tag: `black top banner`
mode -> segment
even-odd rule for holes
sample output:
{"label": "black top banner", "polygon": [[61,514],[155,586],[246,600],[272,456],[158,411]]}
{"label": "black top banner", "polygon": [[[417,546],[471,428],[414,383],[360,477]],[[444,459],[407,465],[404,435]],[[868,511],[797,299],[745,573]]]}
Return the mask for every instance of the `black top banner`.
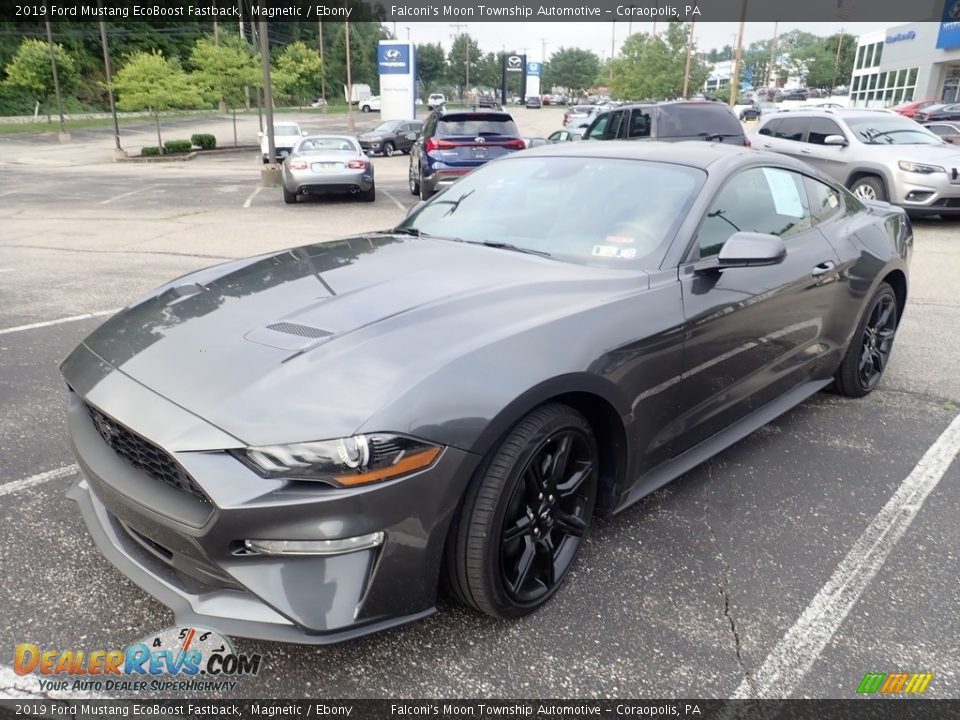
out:
{"label": "black top banner", "polygon": [[157,21],[265,20],[273,22],[310,21],[367,21],[502,22],[506,21],[605,22],[664,21],[703,22],[744,20],[748,22],[805,21],[854,22],[865,21],[897,23],[916,22],[960,22],[960,0],[918,0],[908,3],[901,0],[657,0],[634,2],[622,0],[555,0],[551,2],[532,2],[528,0],[282,0],[100,0],[23,0],[0,0],[0,20],[13,21],[53,20],[58,21],[110,20]]}

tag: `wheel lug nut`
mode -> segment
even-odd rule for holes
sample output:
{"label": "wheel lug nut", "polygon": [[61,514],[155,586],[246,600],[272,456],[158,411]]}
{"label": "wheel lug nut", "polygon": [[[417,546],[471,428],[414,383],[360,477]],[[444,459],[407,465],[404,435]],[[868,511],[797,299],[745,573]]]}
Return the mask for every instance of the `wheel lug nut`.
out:
{"label": "wheel lug nut", "polygon": [[540,500],[543,500],[544,496],[543,493],[541,493],[538,495],[538,499]]}
{"label": "wheel lug nut", "polygon": [[553,501],[554,503],[554,497],[553,495],[549,495],[548,497],[548,501],[552,503]]}
{"label": "wheel lug nut", "polygon": [[540,532],[539,528],[534,528],[533,530],[533,534],[535,535],[539,535],[540,533]]}

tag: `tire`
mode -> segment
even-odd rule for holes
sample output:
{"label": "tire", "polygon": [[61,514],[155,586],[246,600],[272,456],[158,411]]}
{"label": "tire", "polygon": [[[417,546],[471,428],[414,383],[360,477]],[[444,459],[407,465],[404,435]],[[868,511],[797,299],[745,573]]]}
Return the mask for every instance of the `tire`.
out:
{"label": "tire", "polygon": [[886,201],[888,196],[886,190],[883,180],[875,176],[863,176],[854,181],[850,186],[850,191],[861,200],[875,200]]}
{"label": "tire", "polygon": [[365,202],[374,202],[376,198],[376,189],[374,184],[369,190],[361,192],[360,195],[361,200]]}
{"label": "tire", "polygon": [[574,562],[591,519],[596,500],[598,481],[598,454],[592,428],[582,415],[566,405],[551,403],[538,408],[521,420],[480,466],[455,517],[445,552],[445,581],[452,594],[463,603],[501,619],[516,618],[531,613],[548,601],[560,586]]}
{"label": "tire", "polygon": [[382,151],[383,155],[387,157],[391,157],[395,152],[395,147],[393,143],[387,140],[382,147]]}
{"label": "tire", "polygon": [[363,105],[361,109],[363,113],[368,113],[372,110],[371,109],[369,105]]}
{"label": "tire", "polygon": [[408,174],[408,179],[409,187],[411,194],[415,196],[419,196],[420,192],[420,183],[418,178],[419,174],[415,177],[413,173],[412,166]]}
{"label": "tire", "polygon": [[419,196],[422,201],[428,200],[434,195],[436,191],[431,189],[423,180],[421,177],[417,184],[419,189]]}
{"label": "tire", "polygon": [[889,283],[882,282],[866,306],[866,310],[858,325],[835,377],[833,389],[840,394],[856,398],[865,396],[877,387],[887,366],[894,342],[898,318],[897,298]]}
{"label": "tire", "polygon": [[269,163],[269,159],[268,156],[262,156],[262,162],[263,164],[267,164]]}
{"label": "tire", "polygon": [[297,194],[289,191],[284,186],[282,189],[284,202],[287,204],[295,204],[297,200]]}

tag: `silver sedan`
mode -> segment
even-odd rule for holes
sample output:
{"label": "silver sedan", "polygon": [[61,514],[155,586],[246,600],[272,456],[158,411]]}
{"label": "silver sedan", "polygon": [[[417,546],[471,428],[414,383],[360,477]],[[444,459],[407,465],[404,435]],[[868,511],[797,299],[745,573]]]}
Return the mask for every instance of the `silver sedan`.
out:
{"label": "silver sedan", "polygon": [[354,195],[367,202],[375,201],[375,187],[373,162],[366,155],[355,138],[349,136],[329,135],[306,136],[299,141],[282,165],[282,180],[284,201],[288,204],[296,203],[298,196],[333,193]]}

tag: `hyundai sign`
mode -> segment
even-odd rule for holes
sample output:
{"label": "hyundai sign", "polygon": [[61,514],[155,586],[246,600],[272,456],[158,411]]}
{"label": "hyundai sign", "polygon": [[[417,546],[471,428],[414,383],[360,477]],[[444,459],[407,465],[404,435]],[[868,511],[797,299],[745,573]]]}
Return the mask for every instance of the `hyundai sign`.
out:
{"label": "hyundai sign", "polygon": [[527,62],[527,76],[541,76],[542,64],[538,62]]}
{"label": "hyundai sign", "polygon": [[405,75],[410,73],[410,49],[409,45],[389,44],[381,44],[378,46],[377,59],[378,69],[380,75],[392,74],[403,74]]}
{"label": "hyundai sign", "polygon": [[407,120],[415,117],[415,93],[416,60],[414,47],[408,42],[391,40],[386,40],[379,43],[377,49],[377,64],[380,80],[381,109],[380,114],[382,120]]}
{"label": "hyundai sign", "polygon": [[942,49],[960,47],[960,0],[946,0],[938,35],[936,47]]}

